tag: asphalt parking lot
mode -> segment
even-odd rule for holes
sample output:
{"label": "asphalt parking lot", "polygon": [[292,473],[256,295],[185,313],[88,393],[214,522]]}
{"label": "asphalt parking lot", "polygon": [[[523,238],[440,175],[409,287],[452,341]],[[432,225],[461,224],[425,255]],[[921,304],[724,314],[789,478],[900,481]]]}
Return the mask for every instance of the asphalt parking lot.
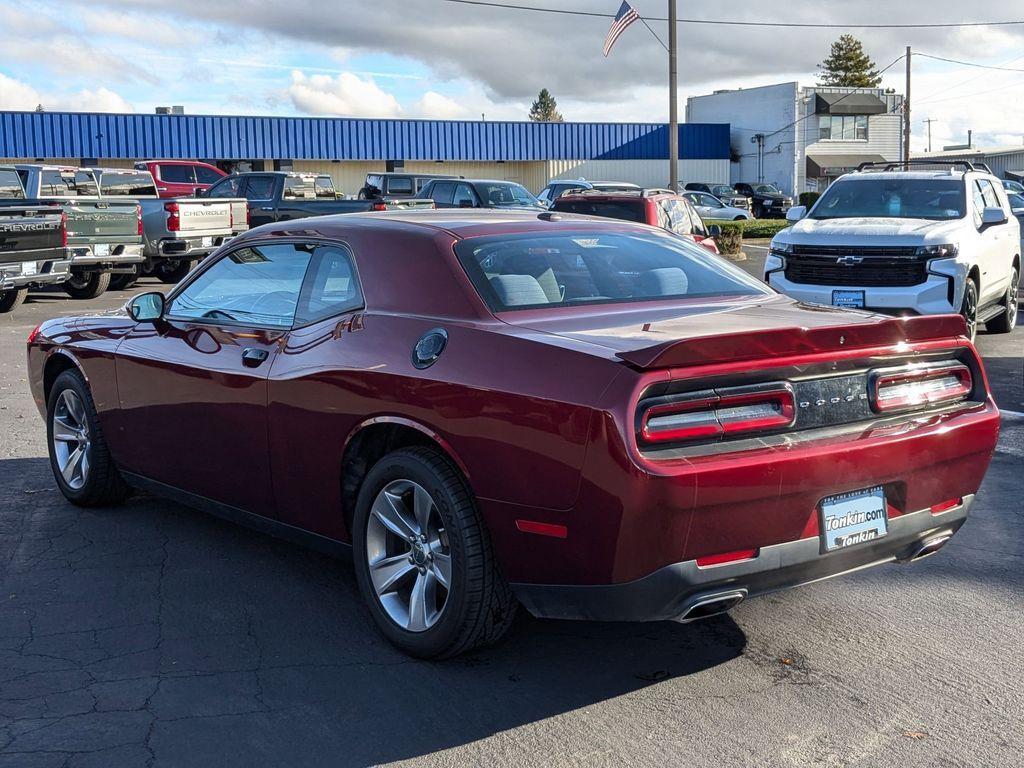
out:
{"label": "asphalt parking lot", "polygon": [[[912,566],[890,566],[743,603],[731,615],[694,624],[621,625],[524,620],[504,645],[443,663],[411,661],[391,648],[371,626],[348,565],[159,499],[141,496],[119,509],[81,511],[66,504],[54,486],[46,456],[45,430],[27,391],[24,338],[38,322],[53,315],[116,307],[128,294],[114,292],[85,304],[51,292],[0,318],[0,556],[0,766],[330,766],[400,764],[423,766],[499,765],[1000,766],[1019,764],[1024,745],[1024,658],[1019,649],[1024,630],[1024,427],[1024,398],[1024,327],[1007,336],[980,335],[978,342],[1005,418],[999,447],[969,523],[942,553]],[[757,250],[741,265],[757,273]]]}

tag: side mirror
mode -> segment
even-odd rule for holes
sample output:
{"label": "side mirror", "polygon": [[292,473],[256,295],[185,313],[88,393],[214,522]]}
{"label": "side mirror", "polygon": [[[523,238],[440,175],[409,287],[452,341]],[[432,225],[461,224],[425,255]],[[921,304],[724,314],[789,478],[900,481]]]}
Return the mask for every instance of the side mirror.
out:
{"label": "side mirror", "polygon": [[982,218],[982,226],[988,226],[1006,223],[1007,219],[1007,215],[1003,209],[999,207],[987,207],[983,209]]}
{"label": "side mirror", "polygon": [[713,225],[708,226],[708,232],[710,237],[715,238],[722,234],[722,229],[720,225],[716,224],[711,224]]}
{"label": "side mirror", "polygon": [[126,308],[131,318],[137,322],[155,322],[163,317],[165,306],[165,298],[163,294],[158,292],[147,292],[134,297],[127,303]]}
{"label": "side mirror", "polygon": [[806,206],[794,206],[786,211],[786,221],[795,222],[799,221],[805,217],[807,212]]}

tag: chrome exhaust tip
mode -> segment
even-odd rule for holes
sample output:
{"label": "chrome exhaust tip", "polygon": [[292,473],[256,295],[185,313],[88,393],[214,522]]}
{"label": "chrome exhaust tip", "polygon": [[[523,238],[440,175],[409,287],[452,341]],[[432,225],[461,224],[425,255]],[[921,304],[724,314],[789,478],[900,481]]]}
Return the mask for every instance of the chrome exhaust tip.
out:
{"label": "chrome exhaust tip", "polygon": [[936,553],[946,545],[952,538],[952,534],[944,534],[927,540],[918,547],[908,559],[911,563],[925,558]]}
{"label": "chrome exhaust tip", "polygon": [[740,588],[722,592],[704,593],[693,596],[684,604],[683,612],[677,620],[681,623],[685,623],[725,613],[732,609],[746,598],[748,589]]}

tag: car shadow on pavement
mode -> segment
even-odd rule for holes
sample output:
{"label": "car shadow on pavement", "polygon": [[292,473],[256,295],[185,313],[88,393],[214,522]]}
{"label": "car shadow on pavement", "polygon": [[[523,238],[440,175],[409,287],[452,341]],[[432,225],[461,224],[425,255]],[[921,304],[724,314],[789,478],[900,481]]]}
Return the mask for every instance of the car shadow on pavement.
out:
{"label": "car shadow on pavement", "polygon": [[[747,638],[728,616],[691,624],[610,624],[522,620],[504,644],[444,662],[415,661],[397,652],[376,632],[357,592],[350,565],[159,499],[141,496],[116,509],[80,510],[66,503],[55,488],[46,459],[0,460],[0,756],[33,755],[32,765],[61,765],[71,758],[103,765],[368,765],[418,757],[568,713],[584,718],[587,706],[725,663],[742,654]],[[516,739],[543,738],[527,727]]]}

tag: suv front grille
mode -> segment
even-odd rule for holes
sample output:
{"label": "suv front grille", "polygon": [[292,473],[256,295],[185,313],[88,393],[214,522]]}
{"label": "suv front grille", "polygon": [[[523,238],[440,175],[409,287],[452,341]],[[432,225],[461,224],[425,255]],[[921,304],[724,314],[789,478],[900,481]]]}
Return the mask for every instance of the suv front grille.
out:
{"label": "suv front grille", "polygon": [[[785,276],[790,281],[799,284],[882,287],[904,287],[922,284],[927,278],[927,256],[915,256],[916,247],[853,247],[831,246],[795,246],[791,257],[786,260]],[[859,262],[850,261],[846,263],[840,260],[844,257],[860,258]]]}

